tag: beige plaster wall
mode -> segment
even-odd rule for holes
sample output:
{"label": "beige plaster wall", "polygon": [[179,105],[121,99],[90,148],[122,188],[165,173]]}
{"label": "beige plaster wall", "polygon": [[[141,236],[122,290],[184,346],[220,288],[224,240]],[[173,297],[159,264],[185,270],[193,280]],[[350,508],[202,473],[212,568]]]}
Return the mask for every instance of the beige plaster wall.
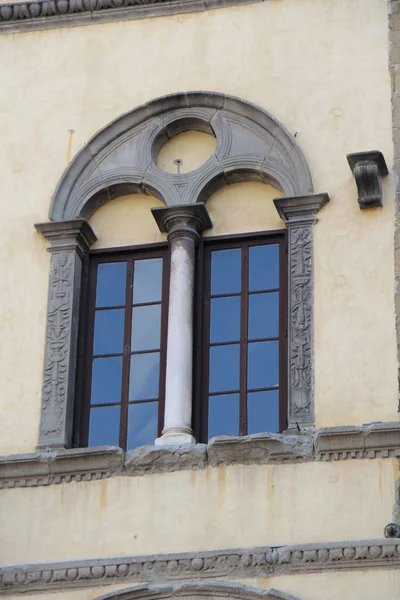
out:
{"label": "beige plaster wall", "polygon": [[[269,110],[295,135],[308,160],[317,191],[328,191],[333,201],[321,213],[315,232],[316,266],[315,272],[316,398],[317,426],[396,419],[397,391],[393,291],[393,177],[384,184],[384,209],[361,213],[357,205],[355,185],[345,157],[348,152],[380,148],[391,166],[392,152],[387,42],[386,0],[275,0],[258,4],[200,13],[86,27],[0,36],[0,70],[2,74],[0,163],[2,167],[0,203],[1,226],[0,257],[2,284],[0,288],[0,453],[34,450],[37,438],[47,291],[48,261],[43,242],[33,230],[33,222],[46,220],[51,196],[66,164],[94,133],[124,112],[161,95],[184,90],[207,89],[240,96]],[[124,219],[128,210],[124,201],[115,204]],[[120,240],[128,239],[126,227]],[[149,242],[157,235],[149,232]]]}
{"label": "beige plaster wall", "polygon": [[377,459],[318,463],[254,466],[233,466],[138,477],[116,477],[101,481],[72,483],[33,488],[4,489],[0,495],[0,514],[7,515],[0,526],[0,564],[63,560],[106,556],[110,557],[229,548],[374,538],[382,538],[384,526],[392,519],[395,484],[399,476],[397,459]]}
{"label": "beige plaster wall", "polygon": [[166,172],[177,174],[177,166],[174,161],[178,160],[182,162],[179,167],[179,173],[186,173],[196,169],[203,165],[210,156],[215,152],[216,146],[216,138],[209,134],[198,131],[188,131],[177,135],[164,144],[160,150],[157,157],[157,165]]}

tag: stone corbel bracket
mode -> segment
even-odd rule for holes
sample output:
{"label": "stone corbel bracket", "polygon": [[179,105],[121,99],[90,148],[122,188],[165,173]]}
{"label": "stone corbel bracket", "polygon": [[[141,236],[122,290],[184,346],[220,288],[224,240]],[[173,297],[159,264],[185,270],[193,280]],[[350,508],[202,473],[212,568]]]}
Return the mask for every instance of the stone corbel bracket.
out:
{"label": "stone corbel bracket", "polygon": [[383,154],[379,151],[368,151],[356,153],[348,154],[347,159],[354,176],[357,185],[358,193],[358,200],[360,209],[365,209],[369,208],[382,207],[382,177],[388,176],[388,169]]}

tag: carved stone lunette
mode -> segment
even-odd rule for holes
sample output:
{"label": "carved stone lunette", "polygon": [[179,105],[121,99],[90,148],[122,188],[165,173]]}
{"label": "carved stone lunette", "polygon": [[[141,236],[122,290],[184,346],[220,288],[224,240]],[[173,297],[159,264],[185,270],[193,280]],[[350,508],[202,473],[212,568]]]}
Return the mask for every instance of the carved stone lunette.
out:
{"label": "carved stone lunette", "polygon": [[358,200],[360,209],[365,209],[369,208],[382,207],[382,177],[388,176],[388,169],[383,154],[379,151],[366,151],[347,155],[347,159],[354,176],[357,185],[358,193]]}
{"label": "carved stone lunette", "polygon": [[42,395],[42,406],[38,448],[67,448],[71,443],[74,400],[78,325],[81,286],[82,258],[96,238],[90,226],[84,218],[69,221],[39,223],[34,226],[49,242],[48,250],[51,254],[51,260],[46,330],[46,348],[44,362],[44,371]]}
{"label": "carved stone lunette", "polygon": [[284,197],[273,200],[281,218],[285,221],[288,232],[288,412],[288,430],[300,428],[311,428],[314,424],[314,396],[313,347],[313,226],[317,221],[316,214],[329,200],[328,193],[291,197]]}

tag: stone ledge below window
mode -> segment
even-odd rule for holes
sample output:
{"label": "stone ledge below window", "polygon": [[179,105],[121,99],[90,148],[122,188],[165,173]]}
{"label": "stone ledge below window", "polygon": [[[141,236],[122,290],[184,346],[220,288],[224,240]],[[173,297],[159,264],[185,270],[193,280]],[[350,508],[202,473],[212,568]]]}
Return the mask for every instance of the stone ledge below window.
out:
{"label": "stone ledge below window", "polygon": [[211,439],[209,443],[183,446],[144,446],[125,453],[121,448],[110,446],[76,449],[66,449],[0,456],[0,488],[31,487],[79,481],[88,481],[118,476],[140,476],[186,470],[193,470],[237,464],[247,465],[280,464],[355,459],[400,457],[400,422],[387,422],[358,427],[354,426],[331,427],[297,434],[258,434],[240,437],[221,436]]}

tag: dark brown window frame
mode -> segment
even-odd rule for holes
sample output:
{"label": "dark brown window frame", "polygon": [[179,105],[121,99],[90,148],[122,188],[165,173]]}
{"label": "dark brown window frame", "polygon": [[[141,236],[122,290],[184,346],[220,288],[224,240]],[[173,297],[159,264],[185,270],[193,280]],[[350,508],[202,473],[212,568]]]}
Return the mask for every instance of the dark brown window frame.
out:
{"label": "dark brown window frame", "polygon": [[[207,340],[209,332],[205,330],[205,279],[207,275],[207,254],[211,257],[211,247],[228,248],[267,244],[279,244],[280,249],[279,322],[279,405],[280,432],[287,428],[288,403],[287,327],[288,311],[287,236],[286,230],[276,230],[203,237],[197,249],[194,307],[193,410],[192,426],[197,442],[206,442],[208,437],[208,347]],[[165,402],[165,385],[169,280],[170,261],[167,242],[133,246],[91,250],[84,261],[78,352],[78,365],[75,412],[74,417],[74,447],[84,447],[88,445],[92,361],[93,353],[96,280],[92,273],[100,262],[121,262],[129,256],[131,261],[143,258],[149,258],[164,255],[162,290],[161,344],[160,349],[160,386],[158,424],[158,437],[162,432]],[[126,402],[124,417],[120,422],[120,445],[124,448],[126,444],[128,402]],[[241,409],[240,436],[245,429],[243,398],[247,392],[241,390],[240,397]],[[124,386],[129,385],[129,369],[123,370]],[[241,319],[245,319],[248,311],[242,311]],[[127,339],[124,338],[124,356]],[[125,304],[126,311],[128,300],[127,296]],[[125,430],[125,437],[121,434]]]}
{"label": "dark brown window frame", "polygon": [[[203,237],[198,252],[196,287],[195,294],[195,327],[194,383],[193,396],[194,400],[193,413],[193,428],[196,438],[199,442],[206,443],[208,439],[208,411],[209,403],[208,396],[209,354],[210,344],[209,340],[210,296],[209,284],[211,279],[211,253],[213,249],[229,249],[256,246],[260,244],[279,244],[279,337],[279,418],[280,432],[287,428],[288,407],[287,378],[288,374],[287,359],[287,308],[288,304],[287,289],[287,239],[286,230],[277,230],[273,231],[263,231],[245,234]],[[247,391],[242,385],[247,379],[247,365],[245,347],[247,348],[248,340],[243,338],[243,332],[247,330],[248,308],[247,304],[249,295],[245,280],[243,280],[245,253],[242,251],[242,276],[243,288],[240,294],[244,301],[241,311],[241,334],[240,345],[241,351],[240,370],[240,412],[239,435],[247,435]]]}
{"label": "dark brown window frame", "polygon": [[[74,417],[74,447],[84,447],[88,446],[91,389],[92,385],[92,370],[94,334],[96,287],[97,279],[96,274],[98,265],[104,263],[127,262],[127,275],[125,304],[117,307],[125,309],[122,379],[120,428],[119,435],[119,444],[121,448],[126,449],[128,429],[128,409],[130,404],[129,399],[129,382],[130,362],[132,353],[130,340],[132,326],[133,290],[133,264],[136,260],[156,258],[163,258],[161,309],[160,355],[160,383],[158,400],[150,399],[146,402],[158,402],[158,437],[162,432],[165,402],[165,385],[168,306],[169,284],[169,256],[167,242],[158,244],[148,244],[119,248],[109,248],[90,251],[85,260],[83,271],[83,286],[82,305],[78,345],[79,352],[76,396],[78,400]],[[144,354],[150,352],[146,350],[133,353]],[[134,404],[145,403],[146,399],[135,402]],[[142,303],[139,305],[147,305],[150,303]],[[116,307],[105,307],[111,309]]]}

